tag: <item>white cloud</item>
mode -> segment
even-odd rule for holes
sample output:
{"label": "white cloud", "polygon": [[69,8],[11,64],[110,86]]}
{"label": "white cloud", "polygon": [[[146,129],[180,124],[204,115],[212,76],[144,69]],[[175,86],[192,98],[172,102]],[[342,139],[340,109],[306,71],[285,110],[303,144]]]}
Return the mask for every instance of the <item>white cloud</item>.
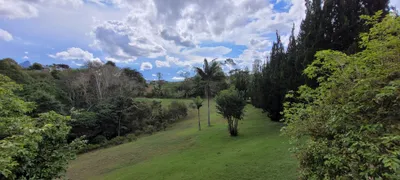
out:
{"label": "white cloud", "polygon": [[83,0],[28,0],[0,0],[0,18],[15,19],[24,18],[28,18],[37,17],[39,14],[39,9],[48,7],[61,6],[70,6],[75,7],[79,6],[83,4]]}
{"label": "white cloud", "polygon": [[158,76],[156,74],[152,74],[153,78],[154,77]]}
{"label": "white cloud", "polygon": [[184,80],[184,77],[177,77],[175,76],[171,79],[174,80],[180,81]]}
{"label": "white cloud", "polygon": [[23,53],[28,54],[30,53],[26,51]]}
{"label": "white cloud", "polygon": [[153,68],[152,64],[149,62],[143,62],[140,67],[140,69],[141,71],[150,70]]}
{"label": "white cloud", "polygon": [[243,0],[239,1],[227,0],[216,1],[212,0],[197,1],[197,0],[176,1],[154,0],[91,0],[101,4],[106,2],[120,8],[126,8],[130,10],[129,14],[122,20],[116,21],[106,21],[96,26],[92,33],[94,40],[93,46],[102,50],[112,58],[127,59],[142,57],[156,58],[161,56],[178,58],[170,60],[158,60],[154,62],[157,67],[168,67],[175,65],[182,67],[186,67],[201,63],[203,58],[221,58],[233,50],[224,46],[208,47],[200,47],[201,42],[229,42],[239,45],[245,45],[251,52],[247,51],[241,56],[247,58],[258,56],[266,51],[271,42],[267,35],[279,30],[283,36],[289,34],[293,23],[298,27],[304,15],[304,0],[284,0],[291,5],[288,12],[278,12],[273,10],[273,6],[267,0]]}
{"label": "white cloud", "polygon": [[[102,51],[106,60],[122,63],[132,62],[141,57],[158,59],[150,62],[157,67],[177,67],[190,69],[194,66],[201,66],[205,57],[210,60],[214,58],[225,59],[228,54],[233,51],[238,51],[232,46],[226,47],[219,44],[229,43],[246,46],[238,58],[234,58],[240,67],[249,65],[256,58],[264,60],[273,41],[269,36],[279,30],[283,38],[287,36],[294,22],[296,26],[296,35],[301,21],[305,13],[304,0],[282,0],[291,4],[288,12],[275,11],[268,0],[188,0],[182,1],[164,0],[18,0],[0,0],[0,19],[10,19],[39,17],[30,20],[39,28],[31,32],[38,32],[34,36],[64,37],[58,41],[77,39],[79,45],[88,44],[92,47]],[[55,58],[81,60],[86,61],[96,59],[91,52],[83,51],[74,54],[68,50],[51,55]]]}
{"label": "white cloud", "polygon": [[29,59],[29,57],[28,56],[24,56],[23,59]]}
{"label": "white cloud", "polygon": [[225,46],[218,46],[214,47],[205,47],[195,48],[181,52],[184,54],[200,56],[205,57],[220,57],[226,54],[227,54],[232,51],[232,49],[224,47]]}
{"label": "white cloud", "polygon": [[[154,41],[151,36],[148,35],[148,31],[144,27],[138,28],[133,26],[129,26],[127,23],[120,21],[107,21],[95,27],[94,31],[92,33],[96,39],[92,46],[99,48],[108,54],[113,58],[129,61],[138,57],[148,57],[153,58],[161,56],[165,54],[165,49]],[[138,21],[142,21],[144,20],[136,19]]]}
{"label": "white cloud", "polygon": [[168,61],[163,61],[157,60],[155,61],[156,67],[170,67],[170,65]]}
{"label": "white cloud", "polygon": [[13,40],[13,36],[8,32],[2,29],[0,29],[0,40],[9,41]]}
{"label": "white cloud", "polygon": [[66,60],[81,60],[86,62],[89,61],[95,61],[100,62],[102,61],[98,58],[95,58],[92,53],[89,52],[81,49],[80,48],[72,47],[65,51],[59,52],[54,55],[50,54],[49,57],[54,58],[56,58]]}

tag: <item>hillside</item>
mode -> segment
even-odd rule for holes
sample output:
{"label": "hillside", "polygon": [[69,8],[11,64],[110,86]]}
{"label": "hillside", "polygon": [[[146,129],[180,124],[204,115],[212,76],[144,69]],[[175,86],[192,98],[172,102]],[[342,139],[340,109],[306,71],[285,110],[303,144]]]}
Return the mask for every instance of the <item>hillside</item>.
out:
{"label": "hillside", "polygon": [[225,121],[214,110],[216,104],[212,103],[212,127],[206,127],[206,106],[201,109],[201,118],[203,130],[199,132],[196,125],[197,117],[192,109],[187,118],[173,125],[166,131],[149,136],[140,138],[135,142],[125,144],[80,155],[75,161],[71,162],[67,175],[71,179],[187,179],[296,179],[296,172],[297,162],[288,149],[290,148],[287,138],[279,135],[280,123],[265,120],[265,114],[249,105],[246,109],[246,116],[239,126],[239,137],[230,137],[227,131]]}

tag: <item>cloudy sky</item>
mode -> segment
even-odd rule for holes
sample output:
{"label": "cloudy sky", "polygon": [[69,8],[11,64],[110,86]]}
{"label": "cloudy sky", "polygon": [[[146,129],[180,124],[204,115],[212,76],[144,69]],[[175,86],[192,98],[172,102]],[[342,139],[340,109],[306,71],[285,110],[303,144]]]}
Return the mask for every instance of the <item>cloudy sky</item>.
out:
{"label": "cloudy sky", "polygon": [[[73,67],[78,67],[89,61],[114,61],[118,66],[139,69],[147,79],[152,80],[157,72],[162,72],[165,80],[180,80],[179,72],[192,70],[194,66],[200,66],[204,58],[211,59],[217,58],[221,60],[232,58],[237,62],[237,66],[242,68],[250,65],[254,59],[265,59],[274,39],[276,29],[281,33],[283,42],[287,42],[293,22],[296,26],[296,33],[304,15],[305,9],[303,0],[50,0],[0,0],[0,58],[10,57],[19,62],[28,60],[32,63],[37,62],[44,64],[61,63],[68,64]],[[223,67],[227,70],[233,67]]]}

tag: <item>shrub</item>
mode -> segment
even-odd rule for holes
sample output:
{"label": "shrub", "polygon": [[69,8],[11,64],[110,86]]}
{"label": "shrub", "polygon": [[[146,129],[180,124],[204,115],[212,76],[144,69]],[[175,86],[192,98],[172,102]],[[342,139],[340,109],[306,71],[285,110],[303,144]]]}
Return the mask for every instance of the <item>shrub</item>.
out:
{"label": "shrub", "polygon": [[122,136],[118,136],[112,139],[107,142],[107,146],[114,145],[118,145],[128,142],[128,139],[126,137]]}
{"label": "shrub", "polygon": [[139,130],[137,130],[134,132],[135,136],[139,136],[144,133],[142,132],[144,131]]}
{"label": "shrub", "polygon": [[106,137],[102,135],[99,135],[94,138],[93,139],[91,142],[93,144],[99,144],[103,143],[107,141],[107,138]]}
{"label": "shrub", "polygon": [[184,102],[172,101],[170,105],[168,107],[168,112],[170,116],[173,120],[177,120],[179,119],[187,116],[187,112],[188,110],[187,106]]}
{"label": "shrub", "polygon": [[147,134],[153,134],[154,131],[155,133],[155,129],[153,125],[147,125],[144,129],[144,133]]}
{"label": "shrub", "polygon": [[128,134],[125,136],[128,141],[131,142],[137,140],[137,138],[135,134]]}
{"label": "shrub", "polygon": [[217,112],[220,114],[225,118],[227,119],[228,123],[228,129],[231,136],[237,136],[238,134],[238,120],[242,119],[244,115],[244,108],[246,104],[244,98],[239,91],[238,92],[235,88],[231,87],[230,89],[224,90],[219,93],[215,98],[217,105],[216,104]]}

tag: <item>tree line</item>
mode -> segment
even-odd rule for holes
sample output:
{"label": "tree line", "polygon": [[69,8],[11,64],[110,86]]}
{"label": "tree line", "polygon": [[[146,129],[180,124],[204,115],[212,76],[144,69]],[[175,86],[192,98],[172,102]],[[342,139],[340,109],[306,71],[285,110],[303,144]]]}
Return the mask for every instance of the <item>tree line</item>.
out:
{"label": "tree line", "polygon": [[253,66],[253,75],[251,89],[252,104],[268,112],[272,120],[278,121],[282,118],[283,104],[285,100],[285,94],[290,91],[295,91],[301,85],[306,84],[312,87],[318,86],[317,78],[310,78],[303,74],[304,69],[313,62],[315,53],[320,50],[330,49],[340,51],[350,55],[359,52],[365,48],[359,46],[360,37],[360,33],[367,32],[371,25],[366,23],[360,16],[365,15],[370,16],[381,10],[385,16],[389,11],[388,0],[328,0],[324,1],[320,0],[305,0],[306,12],[305,19],[301,22],[299,34],[295,37],[293,28],[286,50],[277,31],[276,36],[276,40],[273,44],[269,58],[265,60],[255,60]]}
{"label": "tree line", "polygon": [[108,62],[104,64],[93,62],[88,63],[85,67],[79,69],[61,68],[53,68],[49,71],[37,63],[25,69],[19,66],[14,60],[8,58],[0,60],[0,148],[1,152],[0,171],[0,179],[18,179],[22,178],[35,179],[52,179],[62,177],[68,162],[77,153],[134,140],[138,136],[164,130],[172,123],[187,116],[188,106],[181,102],[174,101],[166,105],[162,105],[160,101],[151,101],[136,99],[137,97],[142,96],[147,85],[141,73],[133,69],[116,67],[114,63]]}

